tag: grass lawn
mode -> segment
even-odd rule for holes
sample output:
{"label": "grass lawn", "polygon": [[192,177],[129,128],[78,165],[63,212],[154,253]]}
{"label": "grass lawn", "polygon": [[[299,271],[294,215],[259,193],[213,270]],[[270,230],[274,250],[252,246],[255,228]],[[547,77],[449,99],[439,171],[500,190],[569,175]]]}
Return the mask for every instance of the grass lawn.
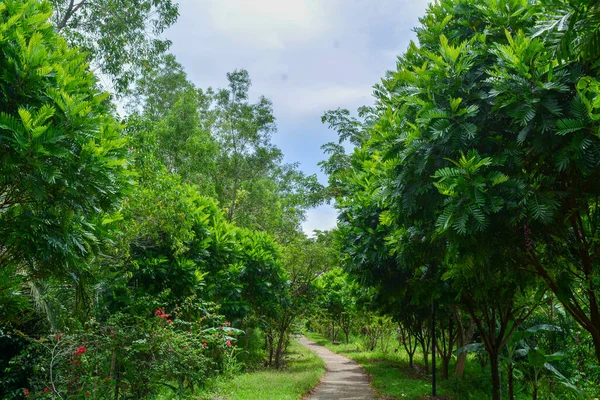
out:
{"label": "grass lawn", "polygon": [[323,360],[294,340],[292,340],[286,355],[286,366],[280,370],[265,369],[241,374],[228,380],[221,379],[213,384],[210,390],[205,391],[198,399],[243,400],[269,399],[278,400],[292,400],[300,399],[319,382],[325,371],[325,365]]}
{"label": "grass lawn", "polygon": [[[316,333],[306,333],[307,338],[326,347],[335,352],[352,359],[362,365],[371,377],[371,386],[387,399],[426,399],[431,392],[431,376],[426,375],[411,368],[408,363],[408,357],[403,348],[390,347],[390,351],[386,353],[376,350],[372,352],[363,350],[355,343],[334,345],[328,338]],[[438,376],[437,396],[447,396],[454,400],[479,400],[489,398],[486,388],[489,384],[487,378],[481,374],[479,366],[474,363],[468,364],[462,380],[452,379],[445,381],[440,381]],[[422,365],[420,354],[415,354],[415,363]]]}

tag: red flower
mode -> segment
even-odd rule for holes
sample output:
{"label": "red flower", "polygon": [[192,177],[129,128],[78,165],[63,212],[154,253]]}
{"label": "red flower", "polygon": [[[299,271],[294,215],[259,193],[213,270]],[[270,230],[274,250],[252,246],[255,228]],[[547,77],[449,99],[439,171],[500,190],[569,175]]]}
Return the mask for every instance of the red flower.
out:
{"label": "red flower", "polygon": [[227,346],[229,346],[230,348],[231,344],[230,340],[227,340],[227,344],[226,342]]}
{"label": "red flower", "polygon": [[28,396],[30,395],[30,391],[27,389],[23,389],[23,392],[24,396]]}
{"label": "red flower", "polygon": [[169,319],[168,322],[170,324],[174,323],[172,321],[172,320]]}
{"label": "red flower", "polygon": [[43,390],[44,393],[47,393],[49,390],[49,388],[45,387]]}
{"label": "red flower", "polygon": [[86,393],[86,397],[89,397],[90,396],[90,392],[88,390]]}
{"label": "red flower", "polygon": [[81,346],[77,348],[77,349],[73,354],[77,355],[81,355],[85,353],[87,350],[88,349],[84,346]]}

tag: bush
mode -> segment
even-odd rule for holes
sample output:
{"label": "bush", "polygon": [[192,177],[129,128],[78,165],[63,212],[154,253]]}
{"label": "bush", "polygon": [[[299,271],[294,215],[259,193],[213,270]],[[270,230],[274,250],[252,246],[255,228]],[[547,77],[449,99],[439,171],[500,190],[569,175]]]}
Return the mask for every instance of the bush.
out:
{"label": "bush", "polygon": [[[52,394],[74,399],[91,397],[97,399],[114,398],[117,393],[125,398],[147,398],[155,395],[167,388],[180,396],[203,385],[208,377],[223,372],[231,375],[239,370],[236,359],[235,336],[242,332],[229,326],[222,316],[212,312],[210,305],[199,304],[197,308],[205,310],[204,316],[193,321],[179,318],[185,314],[182,309],[175,309],[171,314],[159,308],[152,315],[140,316],[115,312],[107,321],[100,323],[92,318],[81,331],[52,334],[36,340],[31,339],[30,344],[20,355],[11,361],[11,366],[34,365],[33,374],[26,388],[21,390],[30,398],[46,398]],[[13,398],[22,396],[20,392],[15,392]]]}

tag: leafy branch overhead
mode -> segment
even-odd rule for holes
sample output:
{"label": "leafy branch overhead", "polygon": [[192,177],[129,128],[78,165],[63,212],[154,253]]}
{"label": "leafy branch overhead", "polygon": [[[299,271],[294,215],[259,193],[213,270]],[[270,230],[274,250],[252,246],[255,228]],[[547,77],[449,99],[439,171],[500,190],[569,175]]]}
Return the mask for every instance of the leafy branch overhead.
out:
{"label": "leafy branch overhead", "polygon": [[51,0],[54,10],[52,19],[58,32],[66,37],[70,45],[78,47],[87,52],[92,65],[110,79],[116,93],[125,94],[137,78],[145,71],[157,65],[160,56],[166,52],[172,43],[160,36],[168,27],[175,23],[178,17],[178,5],[171,0]]}

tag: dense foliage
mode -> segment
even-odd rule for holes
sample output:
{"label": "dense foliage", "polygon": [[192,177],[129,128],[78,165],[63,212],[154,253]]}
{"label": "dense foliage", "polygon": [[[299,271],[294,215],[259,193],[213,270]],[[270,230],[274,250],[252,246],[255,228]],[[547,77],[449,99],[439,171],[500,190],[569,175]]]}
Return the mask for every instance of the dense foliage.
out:
{"label": "dense foliage", "polygon": [[[395,72],[391,70],[375,88],[376,105],[359,110],[360,121],[343,109],[327,113],[323,120],[340,133],[340,142],[324,146],[331,158],[321,165],[330,176],[331,189],[340,211],[339,237],[347,270],[376,291],[376,305],[385,313],[395,317],[407,333],[418,341],[427,327],[431,304],[438,304],[436,352],[444,362],[443,375],[447,376],[453,345],[460,343],[458,355],[474,349],[487,353],[492,381],[491,397],[500,400],[505,383],[511,400],[515,395],[515,379],[524,364],[533,370],[529,389],[535,399],[541,389],[541,368],[551,375],[550,386],[562,383],[566,391],[546,392],[546,397],[578,395],[574,382],[597,393],[600,334],[597,187],[600,160],[597,109],[597,55],[593,50],[597,31],[595,2],[505,0],[495,1],[447,0],[431,5],[416,31],[418,38],[398,60]],[[465,327],[465,317],[473,322],[479,346],[469,345],[472,336]],[[567,362],[566,353],[586,353],[585,362]],[[571,349],[557,348],[558,331]],[[344,152],[343,141],[356,145],[351,155]],[[540,326],[552,326],[544,341]],[[534,344],[530,344],[531,336],[523,332],[536,332]],[[507,366],[507,376],[501,377],[501,366]],[[421,321],[415,333],[414,318]],[[591,347],[576,345],[582,340]]]}
{"label": "dense foliage", "polygon": [[[125,3],[79,2],[53,2],[29,0],[11,0],[0,3],[0,234],[0,398],[148,398],[160,395],[190,397],[206,386],[209,380],[263,364],[281,367],[288,339],[318,271],[330,267],[330,257],[319,239],[307,239],[299,230],[306,208],[318,203],[322,190],[314,176],[305,176],[296,165],[283,164],[281,152],[269,140],[276,127],[270,101],[262,97],[255,105],[247,98],[251,82],[246,70],[228,74],[230,88],[213,91],[196,89],[172,55],[163,55],[168,43],[147,39],[148,24],[156,36],[175,20],[177,7],[169,2],[138,2],[129,22],[119,18]],[[102,92],[86,61],[99,66],[113,79],[121,96],[130,88],[130,114],[119,124],[108,94]],[[296,269],[298,251],[315,259],[310,267]],[[89,52],[70,46],[62,33]]]}
{"label": "dense foliage", "polygon": [[[431,5],[416,31],[417,38],[375,88],[375,105],[358,109],[358,119],[342,109],[326,112],[322,121],[338,132],[340,141],[323,146],[329,158],[320,164],[330,180],[326,189],[296,165],[283,163],[283,153],[270,140],[277,127],[270,99],[250,97],[251,78],[243,68],[227,74],[227,88],[196,88],[159,34],[177,20],[177,5],[169,0],[135,1],[66,1],[4,0],[0,8],[0,398],[195,398],[247,368],[282,367],[291,333],[305,328],[326,334],[332,342],[368,361],[380,356],[383,366],[406,357],[405,373],[421,378],[433,373],[432,358],[438,359],[444,393],[459,398],[583,398],[600,395],[600,259],[599,202],[600,142],[599,21],[598,0],[441,0]],[[307,210],[326,198],[339,209],[338,229],[307,238],[299,228]],[[103,85],[90,70],[90,65],[107,76],[128,113],[120,118]],[[423,384],[410,393],[423,396]]]}

